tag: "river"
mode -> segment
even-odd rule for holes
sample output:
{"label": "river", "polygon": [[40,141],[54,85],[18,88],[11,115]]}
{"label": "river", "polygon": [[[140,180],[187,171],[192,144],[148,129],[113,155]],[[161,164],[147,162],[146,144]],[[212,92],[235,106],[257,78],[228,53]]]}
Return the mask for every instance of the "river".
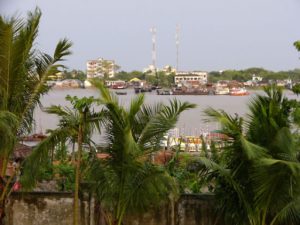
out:
{"label": "river", "polygon": [[[178,95],[174,96],[170,95],[157,95],[155,91],[145,94],[145,102],[148,104],[152,104],[158,102],[162,102],[167,104],[169,100],[176,97],[179,101],[187,101],[196,104],[198,108],[186,111],[182,114],[176,126],[179,130],[179,134],[190,135],[198,135],[202,132],[218,129],[218,124],[214,123],[207,124],[202,120],[205,118],[203,110],[209,107],[216,109],[221,109],[232,115],[236,113],[242,116],[246,116],[248,108],[247,106],[256,94],[262,94],[262,91],[251,91],[249,96],[207,95],[190,96],[184,95],[180,96]],[[48,94],[43,96],[41,100],[42,105],[45,107],[52,105],[60,105],[65,106],[69,104],[65,99],[66,95],[76,96],[80,97],[89,96],[99,97],[99,92],[95,89],[53,89]],[[35,112],[36,127],[34,132],[45,132],[46,129],[55,129],[57,125],[58,119],[53,115],[42,112],[42,110],[38,108]],[[127,95],[118,95],[119,100],[124,106],[128,106],[131,99],[136,95],[132,89],[126,89]],[[285,91],[285,95],[289,98],[296,98],[300,101],[300,98],[289,91]]]}

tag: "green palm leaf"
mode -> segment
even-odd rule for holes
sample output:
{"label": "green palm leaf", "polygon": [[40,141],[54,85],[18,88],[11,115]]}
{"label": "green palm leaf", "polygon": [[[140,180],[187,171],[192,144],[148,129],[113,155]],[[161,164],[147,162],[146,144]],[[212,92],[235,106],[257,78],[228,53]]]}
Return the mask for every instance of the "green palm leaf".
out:
{"label": "green palm leaf", "polygon": [[139,95],[131,101],[129,110],[120,105],[116,97],[104,88],[103,84],[95,82],[95,85],[99,88],[101,96],[99,102],[103,107],[105,137],[108,144],[107,148],[103,150],[107,155],[106,160],[95,160],[91,167],[89,179],[92,183],[92,189],[96,192],[98,197],[106,210],[106,213],[111,215],[120,225],[125,214],[137,210],[144,210],[150,206],[156,204],[162,200],[167,198],[170,191],[175,189],[174,182],[166,173],[163,169],[151,163],[150,152],[158,150],[158,145],[167,131],[175,126],[180,114],[185,110],[195,107],[195,105],[187,103],[182,103],[176,100],[170,101],[169,105],[156,104],[153,106],[144,105],[144,95]]}

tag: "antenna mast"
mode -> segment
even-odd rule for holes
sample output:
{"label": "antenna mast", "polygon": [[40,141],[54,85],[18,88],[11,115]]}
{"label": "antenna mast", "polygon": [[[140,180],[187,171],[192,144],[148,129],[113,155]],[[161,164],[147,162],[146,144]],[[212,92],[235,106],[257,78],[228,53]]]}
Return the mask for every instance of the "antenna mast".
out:
{"label": "antenna mast", "polygon": [[154,68],[155,71],[156,69],[156,29],[157,28],[154,27],[150,28],[150,32],[152,33],[152,64]]}
{"label": "antenna mast", "polygon": [[179,36],[180,28],[179,24],[177,24],[176,29],[176,33],[175,37],[176,41],[176,70],[178,73],[179,65]]}

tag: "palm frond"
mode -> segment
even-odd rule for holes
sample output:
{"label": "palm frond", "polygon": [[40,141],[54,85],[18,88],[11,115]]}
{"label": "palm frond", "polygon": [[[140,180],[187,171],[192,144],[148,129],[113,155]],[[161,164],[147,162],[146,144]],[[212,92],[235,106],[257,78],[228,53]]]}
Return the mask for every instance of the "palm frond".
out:
{"label": "palm frond", "polygon": [[300,182],[299,183],[300,166],[298,162],[292,162],[284,160],[280,160],[265,158],[258,161],[257,167],[253,169],[252,177],[255,196],[255,207],[259,209],[267,209],[271,212],[278,212],[287,205],[293,198],[293,196],[299,196],[299,191],[297,187],[299,186]]}
{"label": "palm frond", "polygon": [[232,188],[239,199],[239,203],[237,204],[242,204],[242,208],[247,212],[249,212],[249,218],[251,215],[252,209],[251,205],[249,205],[247,197],[243,189],[244,188],[240,186],[239,181],[235,180],[233,175],[231,171],[223,166],[220,165],[204,157],[200,157],[200,160],[207,169],[212,171],[216,173],[225,180],[226,183]]}
{"label": "palm frond", "polygon": [[260,159],[266,157],[267,157],[267,151],[266,149],[248,141],[244,136],[240,136],[240,139],[242,148],[241,148],[244,153],[245,154],[247,159],[250,160]]}
{"label": "palm frond", "polygon": [[17,128],[19,122],[17,117],[13,114],[7,111],[0,111],[0,156],[5,156],[9,154],[12,151],[15,144],[17,140],[16,137],[15,133],[14,133]]}
{"label": "palm frond", "polygon": [[27,131],[30,131],[33,120],[33,110],[38,103],[40,96],[49,90],[45,85],[48,75],[56,70],[52,70],[58,67],[57,62],[70,53],[68,50],[72,44],[65,39],[59,43],[55,52],[55,59],[46,54],[40,52],[33,47],[38,33],[38,28],[41,16],[41,12],[37,7],[34,11],[28,13],[27,21],[13,18],[7,20],[1,17],[0,20],[0,73],[1,77],[0,88],[0,109],[12,112],[20,118],[19,122],[18,133],[23,133]]}
{"label": "palm frond", "polygon": [[290,128],[290,122],[291,104],[289,100],[282,95],[282,89],[275,86],[265,87],[266,96],[260,95],[257,96],[251,101],[249,106],[250,112],[248,115],[247,126],[248,133],[247,134],[249,140],[254,142],[264,147],[268,147],[279,130],[283,127]]}
{"label": "palm frond", "polygon": [[[168,131],[173,128],[176,124],[178,120],[181,113],[186,110],[191,109],[197,107],[193,104],[191,104],[187,102],[182,103],[175,99],[170,101],[170,105],[166,105],[162,107],[160,111],[153,117],[149,120],[139,137],[138,142],[140,145],[144,145],[144,147],[148,146],[147,148],[154,144],[154,146],[157,145],[162,138],[166,133]],[[150,143],[152,142],[153,144]]]}
{"label": "palm frond", "polygon": [[159,202],[165,201],[168,197],[169,193],[177,193],[176,185],[173,179],[169,176],[166,173],[163,169],[153,165],[149,164],[145,164],[138,169],[138,171],[128,178],[127,177],[128,181],[125,189],[126,195],[124,195],[124,203],[128,205],[128,212],[144,212],[152,206],[157,206]]}
{"label": "palm frond", "polygon": [[65,56],[71,55],[73,53],[70,50],[71,46],[72,48],[72,43],[67,39],[65,38],[61,40],[60,40],[56,46],[53,59],[55,63],[61,61],[63,61]]}
{"label": "palm frond", "polygon": [[281,224],[286,224],[295,225],[299,224],[300,220],[300,213],[299,215],[300,207],[300,201],[299,197],[291,199],[290,200],[290,201],[286,203],[286,205],[278,212],[276,214],[272,220],[270,224],[270,225],[277,224],[278,221]]}
{"label": "palm frond", "polygon": [[290,130],[286,127],[282,127],[284,128],[279,129],[277,133],[274,137],[272,143],[271,141],[270,148],[273,150],[269,153],[271,153],[273,157],[280,159],[280,158],[285,156],[289,158],[294,157],[292,158],[296,158],[297,151],[296,148],[295,142]]}
{"label": "palm frond", "polygon": [[175,189],[173,181],[166,173],[164,169],[153,165],[148,154],[150,149],[152,149],[161,141],[164,134],[175,125],[180,114],[185,110],[195,107],[195,105],[186,102],[182,103],[176,100],[171,101],[169,105],[156,104],[153,106],[144,105],[144,96],[141,95],[132,100],[128,110],[119,104],[117,98],[104,88],[103,83],[95,82],[94,85],[98,87],[100,91],[100,99],[99,103],[103,106],[102,113],[104,117],[103,122],[106,140],[109,145],[104,151],[109,154],[105,160],[95,160],[90,168],[90,173],[89,180],[93,181],[91,189],[95,191],[102,204],[118,221],[122,221],[124,214],[135,209],[143,210],[167,197],[167,193]]}
{"label": "palm frond", "polygon": [[134,121],[137,113],[141,110],[141,108],[144,103],[145,96],[142,93],[140,96],[139,94],[136,98],[131,101],[130,108],[128,113],[129,117],[128,115],[129,123],[133,125],[134,125]]}
{"label": "palm frond", "polygon": [[236,138],[236,136],[240,136],[243,132],[243,118],[238,116],[236,113],[234,117],[226,113],[225,111],[221,110],[216,110],[210,107],[203,111],[207,118],[203,120],[206,122],[219,122],[221,125],[221,132],[231,138]]}

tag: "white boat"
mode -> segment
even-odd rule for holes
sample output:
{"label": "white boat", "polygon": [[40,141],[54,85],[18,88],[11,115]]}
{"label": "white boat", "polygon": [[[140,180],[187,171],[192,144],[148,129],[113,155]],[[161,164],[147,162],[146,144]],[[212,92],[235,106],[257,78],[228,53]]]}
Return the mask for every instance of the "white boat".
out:
{"label": "white boat", "polygon": [[84,83],[84,87],[87,88],[92,87],[92,85],[90,81],[89,80],[85,80]]}
{"label": "white boat", "polygon": [[230,92],[229,88],[218,87],[217,89],[216,87],[215,94],[216,95],[228,95]]}
{"label": "white boat", "polygon": [[232,88],[230,91],[230,95],[233,96],[243,96],[251,94],[244,88]]}

